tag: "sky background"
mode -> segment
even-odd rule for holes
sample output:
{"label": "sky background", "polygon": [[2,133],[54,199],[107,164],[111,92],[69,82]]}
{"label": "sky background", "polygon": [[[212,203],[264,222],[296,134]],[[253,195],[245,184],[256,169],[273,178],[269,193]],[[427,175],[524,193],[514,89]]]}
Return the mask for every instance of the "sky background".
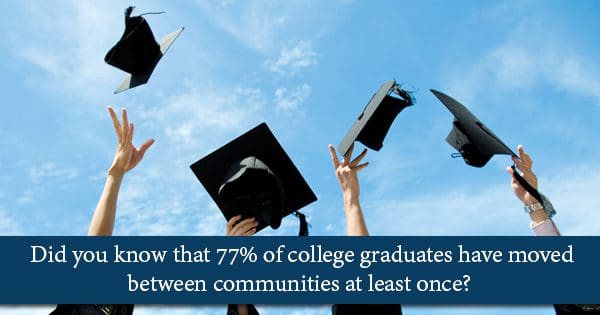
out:
{"label": "sky background", "polygon": [[[381,152],[368,152],[369,167],[360,173],[362,206],[371,235],[531,235],[528,217],[510,189],[510,179],[505,170],[511,158],[497,155],[483,169],[473,168],[449,156],[455,151],[444,141],[452,125],[452,115],[428,90],[435,88],[461,101],[512,148],[522,143],[532,156],[540,187],[558,211],[555,221],[564,235],[600,235],[599,151],[600,117],[600,2],[596,1],[289,1],[142,1],[133,13],[165,10],[166,14],[145,16],[158,39],[184,25],[185,30],[159,64],[148,84],[113,96],[125,73],[104,63],[104,55],[123,33],[123,11],[131,1],[7,1],[0,1],[2,97],[0,136],[0,235],[85,235],[114,153],[116,138],[106,106],[126,107],[135,126],[135,145],[151,137],[157,140],[138,167],[126,175],[119,199],[114,235],[225,235],[225,220],[188,166],[255,125],[266,121],[320,199],[303,210],[309,217],[312,235],[345,235],[345,225],[341,195],[326,145],[337,145],[380,84],[393,78],[415,93],[416,103],[399,114],[386,138]],[[449,307],[405,306],[405,314],[553,314],[551,307]],[[135,314],[225,314],[224,307],[138,307]],[[258,307],[262,314],[330,314],[329,307]],[[298,220],[287,217],[279,230],[261,231],[260,235],[296,235]],[[47,314],[51,306],[1,308],[1,314]]]}

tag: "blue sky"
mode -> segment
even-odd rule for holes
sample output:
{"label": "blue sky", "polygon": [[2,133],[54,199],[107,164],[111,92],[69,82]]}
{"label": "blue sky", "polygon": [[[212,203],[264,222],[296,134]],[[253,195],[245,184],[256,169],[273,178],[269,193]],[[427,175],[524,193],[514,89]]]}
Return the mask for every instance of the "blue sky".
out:
{"label": "blue sky", "polygon": [[[102,57],[123,32],[122,10],[132,3],[121,1],[1,1],[0,5],[2,33],[0,54],[4,103],[0,135],[0,235],[84,235],[103,186],[106,171],[111,162],[116,140],[105,106],[126,107],[136,127],[134,143],[139,144],[151,137],[157,141],[138,167],[126,176],[119,202],[115,235],[224,235],[224,219],[189,169],[191,163],[261,122],[266,121],[320,199],[306,208],[314,235],[343,235],[345,231],[341,197],[328,154],[327,143],[337,145],[371,96],[384,81],[394,79],[415,92],[416,104],[400,113],[379,152],[368,152],[369,167],[360,173],[363,210],[372,235],[531,235],[528,219],[510,190],[506,156],[495,156],[484,169],[475,169],[449,156],[454,151],[444,140],[451,128],[452,116],[428,90],[439,89],[463,102],[511,147],[521,144],[532,154],[541,189],[559,210],[555,220],[564,235],[600,235],[599,164],[600,72],[599,1],[414,1],[221,1],[146,1],[137,4],[136,13],[165,10],[166,14],[146,16],[157,38],[184,25],[186,29],[160,63],[148,84],[120,94],[111,94],[125,74],[105,64]],[[550,307],[406,307],[405,314],[552,314]],[[221,314],[223,308],[139,308],[135,314]],[[328,307],[260,307],[261,314],[329,314]],[[297,220],[289,217],[278,231],[264,231],[260,235],[291,235],[297,232]],[[2,314],[46,314],[50,307],[2,308]]]}

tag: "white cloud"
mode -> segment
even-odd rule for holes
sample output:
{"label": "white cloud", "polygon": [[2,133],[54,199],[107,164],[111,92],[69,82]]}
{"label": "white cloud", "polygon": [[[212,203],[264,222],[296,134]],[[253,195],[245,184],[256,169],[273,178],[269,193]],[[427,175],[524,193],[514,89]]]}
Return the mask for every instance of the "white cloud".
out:
{"label": "white cloud", "polygon": [[[528,221],[513,200],[512,194],[507,185],[483,189],[479,188],[475,189],[457,188],[450,191],[420,194],[400,199],[389,198],[378,200],[365,199],[363,210],[367,213],[367,221],[371,235],[509,235],[516,231],[522,230],[521,235],[526,235]],[[511,228],[507,231],[507,226]],[[512,226],[507,223],[511,222]]]}
{"label": "white cloud", "polygon": [[276,44],[279,32],[288,27],[290,10],[287,6],[292,6],[287,3],[252,1],[196,1],[201,10],[214,24],[239,41],[250,48],[260,52],[265,53],[273,49]]}
{"label": "white cloud", "polygon": [[141,116],[152,126],[167,126],[162,130],[169,142],[174,144],[193,145],[206,145],[208,140],[212,140],[216,137],[234,131],[242,130],[252,122],[260,120],[253,118],[264,108],[265,100],[260,90],[251,88],[233,87],[229,90],[192,87],[184,92],[173,96],[168,99],[165,106],[141,112]]}
{"label": "white cloud", "polygon": [[[507,183],[492,183],[487,187],[457,187],[451,190],[427,192],[402,198],[370,199],[366,195],[363,208],[370,232],[374,235],[533,235],[529,228],[529,219],[522,210],[522,206],[510,189],[507,175]],[[558,212],[555,221],[564,235],[600,235],[600,214],[596,211],[600,206],[600,200],[593,197],[600,182],[600,168],[592,163],[575,167],[566,167],[550,176],[539,176],[540,189],[553,203]],[[395,195],[388,191],[387,196]]]}
{"label": "white cloud", "polygon": [[276,90],[274,94],[275,98],[275,110],[283,112],[294,112],[299,109],[299,105],[307,99],[310,95],[311,91],[311,87],[307,84],[303,84],[292,89],[289,89],[285,87],[281,87]]}
{"label": "white cloud", "polygon": [[526,90],[546,84],[568,94],[588,99],[600,107],[600,78],[596,75],[600,70],[600,61],[594,56],[587,56],[577,49],[577,43],[570,43],[568,37],[546,20],[529,18],[521,20],[509,34],[506,40],[474,62],[468,59],[467,65],[459,63],[460,69],[450,76],[461,80],[448,80],[451,84],[449,90],[455,94],[461,96],[461,100],[470,103],[475,99],[476,93],[483,92],[489,93],[489,86],[503,90]]}
{"label": "white cloud", "polygon": [[303,40],[297,43],[296,45],[282,48],[279,56],[276,61],[267,61],[267,65],[272,72],[284,75],[295,75],[299,70],[310,67],[317,64],[317,53],[314,51],[310,42]]}
{"label": "white cloud", "polygon": [[600,187],[600,170],[597,165],[589,164],[583,164],[578,166],[567,167],[558,171],[550,176],[542,182],[540,189],[553,203],[558,212],[556,219],[557,224],[560,230],[563,235],[600,235],[600,213],[596,210],[600,209],[600,198],[597,197],[597,187]]}
{"label": "white cloud", "polygon": [[31,205],[35,204],[37,202],[35,198],[36,195],[32,189],[25,189],[21,194],[16,200],[17,204],[22,206]]}
{"label": "white cloud", "polygon": [[116,30],[106,25],[122,25],[122,19],[114,10],[114,6],[109,3],[85,1],[64,1],[59,4],[55,3],[35,2],[23,2],[27,16],[22,17],[35,22],[36,28],[34,32],[25,28],[15,29],[17,33],[12,39],[11,48],[16,55],[43,71],[45,75],[27,77],[30,84],[44,87],[59,94],[77,95],[85,97],[97,97],[105,94],[113,88],[108,85],[115,85],[111,74],[115,74],[103,61],[104,54],[120,34],[113,32]]}
{"label": "white cloud", "polygon": [[0,205],[0,235],[22,235],[23,233],[22,229],[12,216],[8,214],[6,210]]}
{"label": "white cloud", "polygon": [[78,171],[74,168],[58,168],[55,163],[51,162],[47,162],[37,167],[29,168],[28,172],[31,180],[34,184],[39,184],[49,180],[62,182],[66,182],[70,181],[74,179],[78,176]]}

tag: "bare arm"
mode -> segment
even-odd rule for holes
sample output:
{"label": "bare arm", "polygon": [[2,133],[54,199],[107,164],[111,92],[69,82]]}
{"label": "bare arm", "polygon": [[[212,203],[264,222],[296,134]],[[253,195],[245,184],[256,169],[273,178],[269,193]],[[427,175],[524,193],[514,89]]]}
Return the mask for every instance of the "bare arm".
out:
{"label": "bare arm", "polygon": [[329,148],[336,176],[340,185],[342,190],[345,214],[347,226],[347,234],[350,236],[368,236],[369,234],[359,201],[360,189],[357,174],[357,172],[368,166],[368,163],[359,164],[366,155],[367,151],[366,149],[358,156],[349,163],[353,149],[353,144],[341,163],[340,162],[332,145],[329,145]]}
{"label": "bare arm", "polygon": [[155,141],[151,139],[145,142],[139,149],[134,146],[132,141],[134,130],[133,123],[128,122],[126,109],[122,109],[122,113],[123,125],[121,125],[112,107],[109,107],[108,110],[112,120],[118,140],[118,144],[113,162],[108,171],[108,174],[102,194],[93,215],[88,232],[88,236],[107,236],[112,235],[115,219],[117,202],[119,191],[124,175],[141,161],[146,151]]}

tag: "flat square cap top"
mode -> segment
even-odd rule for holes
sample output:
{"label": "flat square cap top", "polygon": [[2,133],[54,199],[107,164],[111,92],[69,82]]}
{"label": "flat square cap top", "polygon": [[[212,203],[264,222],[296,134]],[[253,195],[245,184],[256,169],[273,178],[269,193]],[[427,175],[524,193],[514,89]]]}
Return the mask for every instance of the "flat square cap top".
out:
{"label": "flat square cap top", "polygon": [[406,107],[413,105],[414,100],[408,92],[402,89],[393,79],[384,83],[372,97],[338,146],[338,150],[343,156],[347,153],[351,145],[357,140],[367,147],[373,150],[378,151],[382,148],[384,139],[397,115]]}
{"label": "flat square cap top", "polygon": [[129,73],[114,93],[118,93],[137,86],[147,83],[150,77],[160,60],[183,30],[183,27],[167,35],[161,39],[160,43],[156,41],[148,22],[141,16],[131,16],[134,7],[130,7],[125,10],[125,30],[122,36],[119,40],[107,53],[105,57],[105,62],[128,73]]}
{"label": "flat square cap top", "polygon": [[482,167],[489,161],[494,154],[499,154],[510,155],[518,157],[510,148],[462,104],[451,97],[441,92],[432,89],[431,91],[454,116],[453,127],[446,140],[451,145],[461,154],[467,164],[477,167]]}
{"label": "flat square cap top", "polygon": [[[228,220],[232,217],[240,214],[244,217],[255,217],[259,222],[257,231],[269,225],[277,229],[282,218],[317,200],[315,195],[291,160],[268,127],[266,123],[262,123],[199,160],[190,166],[193,172]],[[265,205],[264,209],[247,209],[257,206],[249,199],[254,197],[264,199],[258,204]],[[281,198],[270,198],[282,194]],[[247,199],[236,195],[247,195]],[[281,199],[281,206],[277,205]],[[244,210],[244,205],[249,205]],[[259,213],[266,211],[270,213]]]}

